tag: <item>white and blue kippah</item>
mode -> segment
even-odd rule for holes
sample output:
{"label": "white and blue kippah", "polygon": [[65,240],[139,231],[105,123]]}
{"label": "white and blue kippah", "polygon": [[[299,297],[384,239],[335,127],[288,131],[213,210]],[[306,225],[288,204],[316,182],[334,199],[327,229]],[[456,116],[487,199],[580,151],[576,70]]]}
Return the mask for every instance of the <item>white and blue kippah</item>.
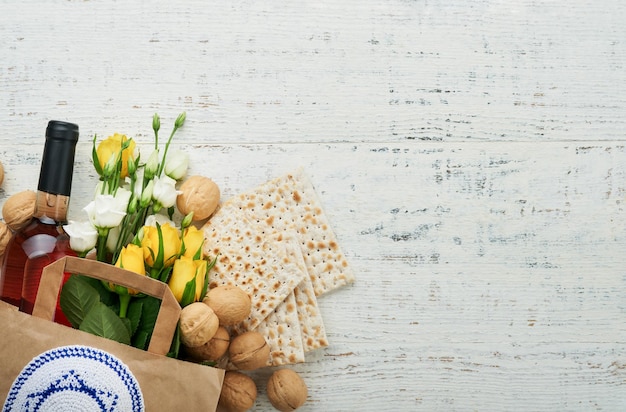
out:
{"label": "white and blue kippah", "polygon": [[128,367],[110,353],[86,346],[74,345],[56,348],[42,353],[27,364],[15,380],[9,392],[3,408],[3,412],[25,412],[104,411],[108,412],[121,411],[144,411],[143,397],[138,383]]}

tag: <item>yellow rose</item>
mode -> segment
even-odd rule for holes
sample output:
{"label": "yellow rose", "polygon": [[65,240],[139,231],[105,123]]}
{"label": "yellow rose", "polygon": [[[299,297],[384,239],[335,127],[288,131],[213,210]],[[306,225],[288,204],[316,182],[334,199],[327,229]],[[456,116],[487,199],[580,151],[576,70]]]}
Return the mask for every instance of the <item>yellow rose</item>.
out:
{"label": "yellow rose", "polygon": [[[130,244],[125,247],[123,247],[117,260],[114,266],[145,276],[146,273],[144,263],[142,248],[134,244]],[[131,295],[135,295],[139,292],[133,289],[128,289],[128,293]],[[110,285],[112,289],[115,287],[112,283]]]}
{"label": "yellow rose", "polygon": [[143,250],[143,257],[146,264],[151,267],[155,267],[155,261],[158,265],[159,261],[163,262],[157,269],[161,267],[169,267],[173,265],[181,249],[181,241],[178,230],[167,222],[159,227],[162,233],[163,249],[163,255],[159,256],[159,248],[160,244],[158,231],[157,227],[151,226],[143,226],[143,237],[141,243]]}
{"label": "yellow rose", "polygon": [[186,229],[184,233],[183,240],[185,248],[184,256],[194,258],[197,252],[200,250],[199,258],[202,258],[203,255],[201,249],[202,245],[204,241],[204,232],[198,229],[194,226],[191,226]]}
{"label": "yellow rose", "polygon": [[170,289],[179,303],[181,302],[186,284],[196,276],[196,267],[191,258],[185,257],[183,256],[175,261],[173,267],[171,276],[168,283]]}
{"label": "yellow rose", "polygon": [[198,301],[200,300],[204,284],[205,276],[207,272],[207,260],[194,260],[189,257],[182,256],[175,261],[170,279],[168,285],[178,302],[181,303],[186,285],[195,277],[196,281],[196,291],[194,297],[194,301]]}
{"label": "yellow rose", "polygon": [[[122,147],[122,144],[128,140],[127,136],[117,133],[102,141],[98,146],[96,151],[101,168],[104,169],[112,156],[116,156],[120,151]],[[128,159],[134,159],[135,141],[130,138],[130,144],[122,153],[122,160],[121,178],[124,178],[128,176]]]}
{"label": "yellow rose", "polygon": [[203,290],[205,279],[206,274],[207,276],[207,272],[208,262],[202,258],[198,260],[193,260],[196,267],[196,291],[195,300],[199,302],[202,298],[201,294]]}

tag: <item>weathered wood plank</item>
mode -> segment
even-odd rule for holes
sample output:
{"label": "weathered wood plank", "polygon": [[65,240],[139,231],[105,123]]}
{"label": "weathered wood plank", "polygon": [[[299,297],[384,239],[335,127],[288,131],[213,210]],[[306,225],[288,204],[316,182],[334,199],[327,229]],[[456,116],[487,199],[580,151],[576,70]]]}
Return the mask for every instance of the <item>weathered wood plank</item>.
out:
{"label": "weathered wood plank", "polygon": [[87,130],[99,131],[122,123],[131,132],[143,130],[143,113],[187,110],[208,142],[362,141],[447,140],[623,140],[626,86],[622,78],[626,62],[626,5],[617,1],[573,1],[566,7],[550,1],[493,2],[485,1],[408,2],[399,0],[384,2],[360,1],[297,3],[267,1],[235,3],[184,1],[184,4],[129,2],[110,4],[94,2],[5,2],[0,19],[2,51],[0,107],[4,107],[3,130],[14,136],[26,130],[40,133],[36,122],[53,117],[74,119]]}

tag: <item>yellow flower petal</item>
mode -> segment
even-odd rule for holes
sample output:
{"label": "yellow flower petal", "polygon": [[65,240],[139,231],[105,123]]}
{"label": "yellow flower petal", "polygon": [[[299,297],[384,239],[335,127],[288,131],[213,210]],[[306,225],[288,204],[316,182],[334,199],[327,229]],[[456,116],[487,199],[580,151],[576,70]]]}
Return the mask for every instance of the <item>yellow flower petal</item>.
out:
{"label": "yellow flower petal", "polygon": [[[204,232],[198,229],[194,226],[191,226],[186,229],[183,237],[183,241],[185,246],[184,256],[194,258],[196,254],[201,247],[204,241]],[[203,256],[202,251],[200,251],[200,258]]]}
{"label": "yellow flower petal", "polygon": [[[127,136],[117,133],[102,141],[98,146],[96,150],[100,166],[104,169],[105,166],[109,161],[112,156],[117,156],[121,149],[123,142],[129,140]],[[131,139],[129,146],[122,153],[122,163],[121,178],[128,177],[128,158],[134,159],[135,141]]]}
{"label": "yellow flower petal", "polygon": [[[160,226],[163,242],[163,267],[167,267],[172,266],[180,251],[181,246],[181,242],[178,230],[168,223],[167,223]],[[152,226],[144,226],[144,235],[141,243],[143,250],[144,259],[147,265],[154,268],[155,262],[158,258],[159,248],[159,238],[157,228]]]}
{"label": "yellow flower petal", "polygon": [[[134,244],[130,244],[125,247],[123,247],[117,260],[114,266],[142,275],[146,275],[143,256],[143,252],[142,248]],[[134,295],[138,293],[138,291],[133,289],[128,289],[129,294]]]}
{"label": "yellow flower petal", "polygon": [[178,302],[181,302],[186,284],[196,276],[197,268],[193,260],[190,258],[182,256],[174,262],[171,276],[168,284],[171,290]]}

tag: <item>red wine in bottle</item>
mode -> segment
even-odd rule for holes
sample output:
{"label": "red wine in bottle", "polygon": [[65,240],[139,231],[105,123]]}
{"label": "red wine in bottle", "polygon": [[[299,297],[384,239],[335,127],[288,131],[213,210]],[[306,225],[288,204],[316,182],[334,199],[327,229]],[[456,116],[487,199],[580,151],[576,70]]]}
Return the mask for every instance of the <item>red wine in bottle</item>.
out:
{"label": "red wine in bottle", "polygon": [[[0,299],[19,307],[21,311],[32,313],[42,271],[44,267],[62,257],[76,254],[69,246],[69,237],[63,230],[63,225],[67,223],[67,213],[69,204],[74,164],[75,148],[79,133],[78,126],[71,123],[56,121],[50,121],[47,128],[33,219],[24,227],[14,233],[7,246],[0,276]],[[55,322],[69,324],[57,304]]]}

